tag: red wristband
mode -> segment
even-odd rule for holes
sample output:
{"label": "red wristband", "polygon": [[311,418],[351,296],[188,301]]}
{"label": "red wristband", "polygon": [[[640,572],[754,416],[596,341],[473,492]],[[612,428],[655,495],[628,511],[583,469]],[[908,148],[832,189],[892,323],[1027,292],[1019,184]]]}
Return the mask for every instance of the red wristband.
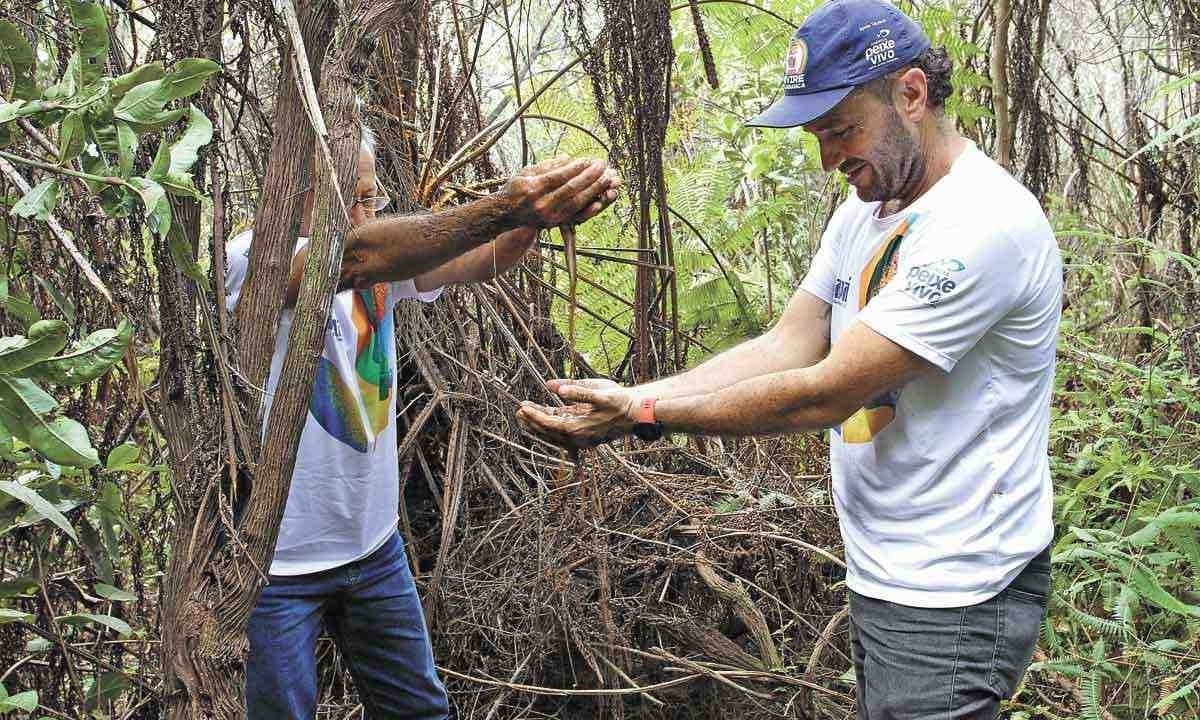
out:
{"label": "red wristband", "polygon": [[652,424],[656,422],[654,410],[657,400],[655,397],[645,397],[640,401],[637,419],[637,423]]}

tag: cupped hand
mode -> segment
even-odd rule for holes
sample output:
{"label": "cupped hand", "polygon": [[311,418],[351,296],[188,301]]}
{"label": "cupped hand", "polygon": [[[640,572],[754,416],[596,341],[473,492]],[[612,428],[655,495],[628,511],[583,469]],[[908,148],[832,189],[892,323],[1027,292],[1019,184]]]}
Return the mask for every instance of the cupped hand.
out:
{"label": "cupped hand", "polygon": [[563,407],[551,407],[525,401],[517,411],[517,419],[522,428],[548,441],[566,448],[585,448],[607,443],[629,434],[635,422],[637,401],[631,390],[607,379],[586,379],[582,380],[552,380],[547,383],[547,388],[569,403]]}
{"label": "cupped hand", "polygon": [[501,192],[506,196],[513,215],[518,224],[541,228],[547,228],[565,224],[577,224],[593,217],[616,200],[621,182],[619,175],[602,160],[573,160],[560,156],[523,169],[506,184]]}

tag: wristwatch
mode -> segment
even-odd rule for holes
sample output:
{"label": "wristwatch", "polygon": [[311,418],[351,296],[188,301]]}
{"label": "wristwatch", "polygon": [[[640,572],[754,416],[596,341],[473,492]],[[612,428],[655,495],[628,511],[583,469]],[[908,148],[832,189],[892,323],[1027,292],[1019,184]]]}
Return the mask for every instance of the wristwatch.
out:
{"label": "wristwatch", "polygon": [[638,408],[637,421],[632,428],[632,432],[637,438],[648,442],[660,439],[663,435],[663,424],[655,419],[654,410],[657,398],[648,397],[641,400]]}

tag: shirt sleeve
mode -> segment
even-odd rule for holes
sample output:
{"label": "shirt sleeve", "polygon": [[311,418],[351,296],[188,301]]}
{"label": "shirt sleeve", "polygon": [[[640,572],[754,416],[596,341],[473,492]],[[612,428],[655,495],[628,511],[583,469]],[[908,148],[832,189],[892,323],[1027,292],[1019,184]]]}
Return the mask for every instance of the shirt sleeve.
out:
{"label": "shirt sleeve", "polygon": [[226,257],[225,288],[226,306],[229,311],[233,312],[240,297],[240,293],[246,277],[249,261],[250,233],[246,232],[232,238],[226,245],[225,251]]}
{"label": "shirt sleeve", "polygon": [[393,305],[401,300],[410,299],[416,299],[426,303],[432,303],[442,295],[444,288],[440,286],[430,291],[420,291],[416,289],[414,280],[408,279],[409,280],[395,281],[391,282],[391,292],[390,294],[393,299]]}
{"label": "shirt sleeve", "polygon": [[1008,234],[1000,232],[981,233],[976,229],[958,225],[946,227],[934,227],[915,233],[907,252],[903,246],[896,274],[863,309],[856,318],[873,330],[948,372],[970,351],[984,334],[1014,309],[1024,291],[1020,279],[1028,275],[1022,269],[1029,261]]}
{"label": "shirt sleeve", "polygon": [[843,213],[839,211],[829,222],[824,232],[818,249],[800,286],[804,290],[829,304],[834,304],[837,274],[835,241],[840,231],[840,220]]}

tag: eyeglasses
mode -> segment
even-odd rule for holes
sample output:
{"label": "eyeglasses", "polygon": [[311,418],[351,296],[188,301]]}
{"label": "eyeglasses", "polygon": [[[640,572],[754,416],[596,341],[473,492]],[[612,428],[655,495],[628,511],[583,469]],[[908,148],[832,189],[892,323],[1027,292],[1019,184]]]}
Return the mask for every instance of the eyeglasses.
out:
{"label": "eyeglasses", "polygon": [[359,205],[363,205],[365,208],[377,213],[387,207],[390,202],[390,198],[383,196],[373,196],[375,197],[359,198],[355,199],[354,204]]}

